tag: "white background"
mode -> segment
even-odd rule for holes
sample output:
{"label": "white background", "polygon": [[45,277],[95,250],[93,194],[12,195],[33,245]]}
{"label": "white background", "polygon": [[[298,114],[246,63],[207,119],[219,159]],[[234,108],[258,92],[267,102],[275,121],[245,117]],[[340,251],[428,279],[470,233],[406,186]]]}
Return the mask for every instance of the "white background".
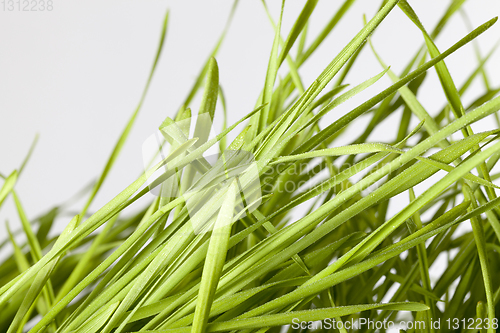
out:
{"label": "white background", "polygon": [[[5,175],[19,167],[36,133],[40,135],[38,145],[16,188],[29,218],[34,218],[50,208],[67,200],[99,175],[118,137],[138,102],[155,54],[164,14],[170,8],[170,16],[165,47],[146,101],[122,153],[91,208],[93,212],[135,180],[142,170],[141,144],[167,116],[173,116],[180,105],[223,29],[231,7],[232,1],[140,1],[120,0],[96,1],[54,0],[52,12],[12,12],[0,10],[0,172]],[[220,71],[220,82],[226,94],[230,124],[252,110],[263,83],[274,33],[260,1],[241,0],[229,32],[217,59]],[[378,51],[395,72],[399,73],[423,42],[421,34],[397,6],[375,32],[373,40]],[[313,57],[300,70],[307,87],[311,82],[362,26],[362,15],[372,18],[379,6],[380,1],[358,0]],[[472,46],[469,45],[446,60],[452,75],[459,86],[477,65]],[[410,0],[428,31],[432,30],[450,1],[446,0]],[[468,0],[465,7],[475,28],[500,13],[500,0]],[[369,49],[365,48],[346,82],[355,85],[382,71]],[[421,90],[418,97],[432,115],[441,109],[445,101],[434,71],[430,71],[426,87]],[[309,42],[326,24],[342,1],[322,0],[313,14],[309,34]],[[436,41],[440,50],[445,50],[468,32],[461,15],[456,13],[449,25]],[[379,83],[336,111],[338,117],[389,85],[389,79],[384,77]],[[285,5],[283,32],[285,37],[305,2],[289,0]],[[10,197],[0,210],[0,239],[5,239],[4,222],[20,224]],[[484,55],[500,37],[499,23],[479,38],[480,49]],[[487,68],[494,87],[500,85],[500,52],[495,53]],[[370,140],[392,140],[394,127],[387,123],[384,131],[375,134]],[[465,105],[484,87],[477,79],[474,86],[464,98]],[[281,1],[274,0],[269,3],[273,17],[277,19]],[[347,132],[346,143],[360,134]],[[196,111],[200,102],[198,98],[191,106]],[[62,223],[67,223],[72,216],[68,216]]]}

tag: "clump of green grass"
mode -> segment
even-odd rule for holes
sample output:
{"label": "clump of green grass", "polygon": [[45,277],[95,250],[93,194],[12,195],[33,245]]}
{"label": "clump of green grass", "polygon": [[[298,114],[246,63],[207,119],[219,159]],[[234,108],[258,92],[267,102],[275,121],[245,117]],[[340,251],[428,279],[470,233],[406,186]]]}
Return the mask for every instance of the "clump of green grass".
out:
{"label": "clump of green grass", "polygon": [[[0,265],[0,332],[133,332],[280,331],[285,324],[291,332],[312,330],[296,324],[334,318],[338,332],[348,332],[342,325],[357,321],[425,323],[418,329],[409,327],[408,332],[495,332],[500,294],[500,213],[494,169],[500,157],[499,129],[475,133],[470,125],[488,117],[492,119],[500,108],[499,89],[491,88],[484,69],[485,56],[463,85],[458,88],[446,66],[446,58],[478,37],[496,22],[495,18],[477,27],[446,50],[439,50],[433,41],[464,1],[453,1],[433,32],[428,32],[406,0],[388,0],[309,86],[302,81],[299,70],[352,5],[353,0],[346,0],[321,33],[311,40],[306,27],[318,1],[308,0],[289,33],[281,31],[282,13],[274,25],[275,35],[263,88],[253,111],[211,139],[203,122],[194,123],[194,138],[188,138],[189,129],[178,124],[196,114],[213,119],[218,99],[224,101],[215,58],[225,34],[220,39],[180,109],[159,127],[171,149],[160,160],[103,207],[89,215],[88,210],[116,160],[140,110],[165,41],[168,14],[165,19],[157,54],[143,95],[83,207],[56,238],[47,236],[59,211],[55,209],[39,219],[29,222],[14,187],[25,165],[5,176],[0,193],[0,206],[8,195],[13,197],[28,242],[19,245],[10,229],[2,247],[11,246],[13,254]],[[368,38],[386,16],[399,9],[422,31],[424,44],[401,74],[387,67]],[[428,113],[416,96],[428,70],[436,70],[447,102],[437,114]],[[344,102],[374,84],[385,75],[394,83],[322,129],[318,122]],[[352,88],[344,83],[347,74],[359,65],[356,61],[361,49],[371,47],[383,71]],[[368,137],[392,114],[401,114],[394,126],[394,142],[369,142]],[[470,106],[464,107],[461,97],[475,78],[481,76],[488,87]],[[122,212],[155,187],[162,193],[133,217]],[[260,187],[249,187],[253,177],[241,172],[240,152],[251,153]],[[205,159],[204,152],[218,144],[220,173]],[[388,208],[398,195],[407,195],[410,201],[390,217]],[[446,269],[431,280],[429,270],[444,254]],[[338,138],[349,132],[352,144],[338,146]],[[348,331],[375,332],[376,326],[362,325]],[[170,178],[180,184],[175,193],[166,194]],[[200,108],[191,111],[193,98],[202,91]],[[301,217],[291,211],[308,203],[308,211]],[[354,121],[364,114],[370,121],[363,127]],[[277,72],[286,63],[288,72],[278,81]],[[425,183],[426,191],[416,194],[413,187]],[[150,176],[160,169],[161,176],[150,184]],[[411,119],[419,119],[418,127],[410,128]],[[293,184],[291,191],[279,184]],[[229,133],[237,138],[227,143]],[[431,177],[441,171],[443,178]],[[470,229],[458,229],[466,223]],[[318,174],[328,175],[318,181]]]}

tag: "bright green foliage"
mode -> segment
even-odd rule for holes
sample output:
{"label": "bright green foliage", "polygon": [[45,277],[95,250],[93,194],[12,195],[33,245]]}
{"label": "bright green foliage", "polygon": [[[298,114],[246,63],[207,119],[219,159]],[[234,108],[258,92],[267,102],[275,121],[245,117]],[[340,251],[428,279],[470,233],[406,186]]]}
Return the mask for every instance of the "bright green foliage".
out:
{"label": "bright green foliage", "polygon": [[[8,238],[0,247],[11,247],[11,255],[0,264],[0,332],[91,332],[204,332],[213,331],[280,332],[282,325],[290,325],[287,332],[306,332],[293,323],[333,319],[340,324],[369,319],[375,321],[422,321],[427,327],[407,330],[411,332],[449,332],[447,319],[479,320],[484,324],[479,332],[495,333],[494,322],[500,311],[500,198],[496,196],[498,173],[495,168],[500,156],[499,128],[473,133],[471,124],[495,117],[500,107],[499,88],[491,87],[484,65],[492,53],[482,56],[476,47],[479,65],[458,88],[445,60],[494,25],[496,18],[482,24],[441,52],[434,41],[465,1],[453,0],[434,30],[428,32],[407,0],[385,0],[378,11],[308,87],[300,75],[303,65],[353,6],[354,0],[344,1],[318,36],[309,41],[308,28],[318,1],[308,0],[288,33],[281,26],[287,14],[284,0],[276,22],[264,4],[274,30],[273,44],[259,46],[270,53],[267,68],[256,68],[266,74],[255,108],[233,125],[227,124],[226,100],[219,77],[219,68],[225,65],[215,60],[236,8],[235,2],[225,29],[177,113],[171,113],[159,127],[171,148],[169,153],[103,207],[88,215],[91,203],[111,170],[139,113],[165,42],[168,13],[163,24],[159,47],[143,94],[79,214],[74,217],[58,237],[47,237],[56,218],[63,219],[62,208],[54,208],[43,217],[29,221],[15,187],[34,146],[18,170],[5,177],[0,190],[0,207],[9,195],[14,199],[26,238],[25,244],[18,241],[6,224]],[[381,49],[369,39],[386,16],[399,9],[422,33],[422,47],[399,74],[376,51]],[[436,112],[425,108],[419,100],[419,88],[426,83],[426,71],[436,69],[446,104]],[[349,87],[349,72],[364,68],[355,60],[368,42],[383,71]],[[158,186],[163,194],[132,217],[121,212],[148,192],[147,179],[158,169],[165,173],[150,186]],[[393,83],[352,110],[337,111],[339,106],[387,76]],[[467,108],[460,99],[476,77],[483,77],[485,89]],[[246,172],[234,176],[245,156],[252,156],[259,189],[248,187],[252,179]],[[212,120],[217,112],[223,113],[223,130],[211,139],[209,126],[201,118]],[[212,146],[220,147],[219,164],[213,167],[204,154]],[[373,142],[369,135],[383,127],[393,142]],[[178,125],[193,115],[199,115],[192,138],[187,137],[191,125]],[[365,325],[355,330],[338,329],[334,332],[374,332],[375,328]],[[179,182],[178,192],[164,191],[170,178]],[[325,115],[335,112],[339,119],[325,124]],[[196,109],[192,99],[201,92],[201,105]],[[190,191],[200,185],[210,187],[213,191]],[[338,139],[347,137],[351,143],[338,144]],[[237,139],[226,145],[228,133]],[[392,115],[390,127],[381,123]],[[478,332],[477,329],[460,328],[464,332]],[[440,319],[440,329],[430,326]],[[362,115],[369,120],[364,123],[357,121]]]}

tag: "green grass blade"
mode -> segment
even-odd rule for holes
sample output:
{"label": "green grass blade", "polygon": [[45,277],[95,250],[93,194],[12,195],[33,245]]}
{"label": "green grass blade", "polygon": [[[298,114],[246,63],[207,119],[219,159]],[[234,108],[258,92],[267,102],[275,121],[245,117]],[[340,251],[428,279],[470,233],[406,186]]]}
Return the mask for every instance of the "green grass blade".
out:
{"label": "green grass blade", "polygon": [[222,270],[225,261],[231,229],[235,204],[235,200],[237,192],[237,185],[236,180],[230,185],[216,221],[214,229],[211,235],[201,281],[196,308],[194,316],[192,332],[201,333],[205,331],[213,301],[215,292]]}
{"label": "green grass blade", "polygon": [[308,0],[305,4],[299,16],[295,22],[285,42],[281,53],[279,59],[279,64],[282,64],[299,35],[305,27],[308,21],[318,2],[318,0]]}
{"label": "green grass blade", "polygon": [[18,173],[15,169],[5,180],[0,191],[0,208],[1,206],[8,195],[13,189],[16,183],[18,175]]}
{"label": "green grass blade", "polygon": [[[490,265],[489,265],[486,247],[486,243],[487,243],[483,227],[478,217],[473,217],[471,220],[471,225],[473,229],[474,237],[477,248],[479,258],[480,262],[487,302],[487,307],[488,317],[491,323],[496,318],[495,311],[495,307],[493,299],[492,285],[490,273]],[[473,194],[471,189],[466,185],[464,185],[468,198],[472,203],[471,208],[473,209],[477,208],[476,200]],[[494,333],[494,328],[491,325],[487,333]]]}

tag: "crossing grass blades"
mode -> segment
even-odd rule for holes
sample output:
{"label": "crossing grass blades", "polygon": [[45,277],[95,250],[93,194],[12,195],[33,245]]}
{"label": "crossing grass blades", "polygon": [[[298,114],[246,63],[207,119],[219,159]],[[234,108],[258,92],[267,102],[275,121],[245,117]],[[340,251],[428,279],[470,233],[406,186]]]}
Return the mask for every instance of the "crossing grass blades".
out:
{"label": "crossing grass blades", "polygon": [[[335,28],[356,1],[343,0],[318,36],[311,36],[307,28],[318,1],[308,0],[289,32],[281,31],[284,1],[279,18],[269,16],[275,32],[273,44],[259,46],[270,52],[268,67],[255,69],[267,73],[254,109],[232,126],[224,126],[213,139],[203,126],[196,125],[194,137],[183,140],[168,128],[196,115],[214,118],[217,104],[225,106],[216,58],[226,31],[220,37],[182,106],[159,126],[172,145],[165,156],[95,213],[88,210],[111,170],[139,113],[165,42],[168,19],[166,15],[156,56],[143,96],[118,140],[102,172],[87,195],[79,214],[69,219],[63,207],[56,207],[41,217],[29,221],[16,187],[30,153],[19,169],[3,176],[0,205],[10,196],[17,207],[23,230],[7,230],[8,237],[0,246],[11,252],[0,265],[0,332],[28,332],[89,333],[100,332],[307,332],[321,323],[336,322],[333,332],[375,332],[375,325],[348,326],[354,322],[423,322],[425,326],[408,325],[408,332],[495,332],[500,310],[500,214],[496,166],[500,156],[499,128],[500,88],[491,87],[485,65],[494,50],[484,56],[478,51],[477,66],[460,86],[455,83],[446,64],[447,56],[461,57],[461,48],[469,47],[498,20],[494,17],[442,50],[434,42],[452,18],[460,14],[464,0],[452,0],[434,30],[426,30],[407,0],[383,0],[377,12],[311,83],[303,81],[299,70],[315,53],[328,35],[343,33]],[[400,10],[422,33],[420,48],[401,73],[387,66],[370,37],[387,15]],[[212,146],[218,147],[221,156],[240,156],[229,152],[251,153],[259,184],[250,194],[259,193],[252,202],[242,190],[250,177],[228,174],[206,192],[192,192],[189,200],[185,195],[210,173],[211,168],[203,154]],[[417,99],[428,71],[436,72],[447,103],[428,111]],[[379,74],[360,83],[346,81],[348,72],[364,71],[364,64],[356,61],[361,50],[372,53],[380,63]],[[374,84],[384,76],[393,83],[352,109],[338,107]],[[174,195],[150,196],[150,176],[159,170],[163,173],[154,185],[161,189],[172,176],[181,184]],[[469,106],[461,100],[476,79],[484,81],[484,89]],[[369,140],[385,121],[391,123],[388,143]],[[65,229],[56,237],[50,236],[55,219],[64,221]],[[473,132],[472,125],[481,121],[493,126],[488,132]],[[136,201],[146,195],[151,198],[148,208]],[[409,205],[390,205],[403,197]],[[126,213],[128,206],[138,208],[139,214]],[[334,113],[337,121],[320,121]],[[201,105],[193,105],[194,98],[201,94]],[[281,184],[293,184],[287,191]],[[197,209],[188,209],[190,200]]]}

